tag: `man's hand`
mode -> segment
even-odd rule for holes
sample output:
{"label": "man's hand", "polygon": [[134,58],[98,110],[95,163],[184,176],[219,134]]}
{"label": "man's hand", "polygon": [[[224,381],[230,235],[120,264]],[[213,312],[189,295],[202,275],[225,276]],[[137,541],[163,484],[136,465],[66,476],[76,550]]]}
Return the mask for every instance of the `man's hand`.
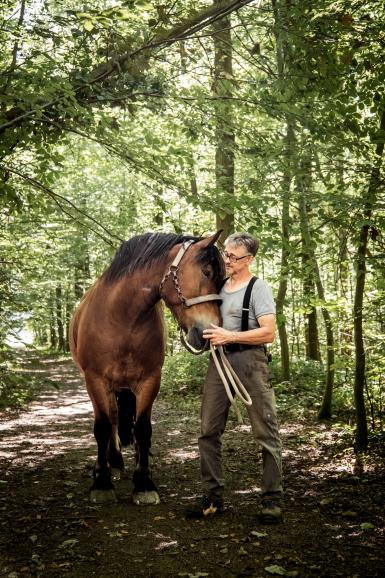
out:
{"label": "man's hand", "polygon": [[233,332],[225,329],[214,324],[210,324],[212,328],[205,329],[203,332],[203,338],[210,340],[211,344],[215,346],[223,345],[231,343],[234,341],[234,337]]}

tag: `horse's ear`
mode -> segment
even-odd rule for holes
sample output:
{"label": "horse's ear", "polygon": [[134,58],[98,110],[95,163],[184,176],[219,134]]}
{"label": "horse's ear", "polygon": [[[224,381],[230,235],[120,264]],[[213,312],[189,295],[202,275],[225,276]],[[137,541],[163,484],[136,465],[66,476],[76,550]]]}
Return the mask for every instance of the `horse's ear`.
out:
{"label": "horse's ear", "polygon": [[207,247],[216,243],[216,242],[222,233],[223,231],[223,229],[221,229],[211,236],[206,238],[202,241],[200,242],[202,247]]}

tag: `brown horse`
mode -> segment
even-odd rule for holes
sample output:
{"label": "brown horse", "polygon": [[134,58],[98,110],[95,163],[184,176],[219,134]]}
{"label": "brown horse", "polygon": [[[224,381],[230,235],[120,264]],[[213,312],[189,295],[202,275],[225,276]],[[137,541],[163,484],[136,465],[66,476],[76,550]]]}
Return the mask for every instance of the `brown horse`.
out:
{"label": "brown horse", "polygon": [[136,504],[152,504],[160,502],[156,487],[152,480],[149,460],[152,430],[151,423],[151,409],[160,387],[161,371],[165,353],[163,316],[160,299],[170,308],[181,330],[188,348],[202,350],[208,347],[201,333],[212,323],[221,324],[218,292],[224,275],[223,260],[214,244],[219,236],[219,232],[211,237],[205,238],[158,233],[139,235],[122,244],[109,267],[84,296],[75,313],[71,324],[70,339],[72,356],[84,374],[87,388],[94,410],[94,433],[98,447],[98,456],[94,468],[94,480],[91,490],[91,500],[98,502],[114,499],[114,491],[111,479],[111,469],[123,471],[122,445],[135,442],[136,467],[133,477],[133,499]]}

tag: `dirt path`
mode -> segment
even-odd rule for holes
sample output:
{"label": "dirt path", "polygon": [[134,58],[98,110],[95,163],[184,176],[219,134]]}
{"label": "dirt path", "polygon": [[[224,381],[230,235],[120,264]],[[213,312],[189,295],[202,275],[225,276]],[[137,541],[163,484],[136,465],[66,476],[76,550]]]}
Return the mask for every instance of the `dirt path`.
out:
{"label": "dirt path", "polygon": [[223,446],[228,508],[221,517],[209,520],[186,521],[183,516],[183,508],[200,494],[197,436],[199,426],[198,409],[192,405],[176,409],[164,400],[158,399],[154,412],[154,479],[158,484],[162,501],[159,506],[141,508],[133,505],[130,498],[133,461],[131,449],[126,450],[126,474],[116,485],[118,500],[117,505],[100,507],[89,504],[88,495],[96,446],[93,438],[91,406],[77,372],[69,360],[63,362],[47,359],[36,370],[58,384],[58,389],[50,388],[19,415],[3,414],[0,430],[0,459],[2,467],[0,478],[0,575],[12,578],[27,576],[58,577],[178,577],[266,577],[273,574],[304,577],[322,576],[371,577],[383,575],[383,476],[375,464],[368,464],[360,477],[352,473],[353,456],[341,441],[341,430],[320,424],[284,422],[282,428],[284,447],[286,494],[285,523],[277,527],[261,527],[255,522],[260,462],[254,458],[255,452],[248,426],[238,426],[230,419]]}

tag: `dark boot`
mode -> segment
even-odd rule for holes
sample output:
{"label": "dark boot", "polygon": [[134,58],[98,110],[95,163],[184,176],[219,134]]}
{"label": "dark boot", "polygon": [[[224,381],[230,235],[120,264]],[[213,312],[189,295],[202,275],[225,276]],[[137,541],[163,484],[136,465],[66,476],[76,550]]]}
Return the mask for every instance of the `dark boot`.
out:
{"label": "dark boot", "polygon": [[265,494],[262,498],[261,504],[261,508],[259,516],[259,521],[264,524],[276,524],[281,523],[283,519],[281,507],[281,499],[280,495],[269,494]]}
{"label": "dark boot", "polygon": [[209,495],[205,495],[198,503],[186,508],[185,513],[185,517],[189,519],[193,519],[217,516],[223,512],[224,506],[223,498],[221,496]]}

